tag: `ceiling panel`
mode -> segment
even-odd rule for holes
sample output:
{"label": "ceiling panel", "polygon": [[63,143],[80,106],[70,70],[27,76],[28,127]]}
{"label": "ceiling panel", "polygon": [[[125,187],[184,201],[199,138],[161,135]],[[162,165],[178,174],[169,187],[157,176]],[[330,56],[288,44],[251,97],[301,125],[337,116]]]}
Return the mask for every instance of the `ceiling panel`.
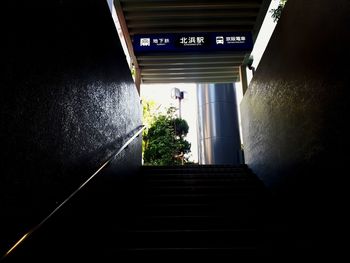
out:
{"label": "ceiling panel", "polygon": [[250,31],[255,38],[271,0],[219,0],[215,1],[167,0],[114,0],[115,6],[131,56],[142,83],[196,82],[226,82],[239,81],[239,67],[250,52],[233,52],[199,53],[154,53],[138,55],[133,52],[132,45],[133,34],[177,33],[194,32],[223,32]]}

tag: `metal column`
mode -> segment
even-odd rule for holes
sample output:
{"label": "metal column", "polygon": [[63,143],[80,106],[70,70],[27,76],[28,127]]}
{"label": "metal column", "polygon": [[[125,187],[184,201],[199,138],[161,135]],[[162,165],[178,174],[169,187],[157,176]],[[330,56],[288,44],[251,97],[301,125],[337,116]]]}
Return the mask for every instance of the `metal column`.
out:
{"label": "metal column", "polygon": [[198,144],[199,164],[229,164],[234,165],[242,163],[242,155],[237,108],[235,86],[233,83],[211,83],[207,84],[197,84],[198,116]]}

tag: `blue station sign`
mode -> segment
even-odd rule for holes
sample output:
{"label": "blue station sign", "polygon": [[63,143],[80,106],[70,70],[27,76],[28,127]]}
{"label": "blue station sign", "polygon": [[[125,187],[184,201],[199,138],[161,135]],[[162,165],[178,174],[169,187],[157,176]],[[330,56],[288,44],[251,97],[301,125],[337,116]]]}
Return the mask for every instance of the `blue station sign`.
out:
{"label": "blue station sign", "polygon": [[214,33],[181,33],[151,34],[134,35],[133,40],[133,45],[135,53],[154,52],[184,52],[188,51],[195,52],[224,51],[251,51],[253,47],[253,43],[252,34],[249,32],[236,32]]}

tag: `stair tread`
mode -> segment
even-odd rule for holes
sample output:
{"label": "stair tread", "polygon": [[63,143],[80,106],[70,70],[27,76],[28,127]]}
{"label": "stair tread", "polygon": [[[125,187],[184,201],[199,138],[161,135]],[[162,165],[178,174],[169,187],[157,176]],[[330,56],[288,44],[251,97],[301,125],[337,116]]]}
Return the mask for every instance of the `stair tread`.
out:
{"label": "stair tread", "polygon": [[127,248],[124,250],[149,250],[147,251],[156,250],[156,251],[163,250],[254,250],[258,249],[254,246],[238,246],[236,247],[158,247],[140,248]]}
{"label": "stair tread", "polygon": [[[70,237],[69,244],[78,244],[80,250],[85,251],[85,245],[93,249],[93,244],[107,252],[105,257],[112,258],[121,255],[162,255],[255,255],[264,234],[260,222],[263,209],[264,187],[245,165],[239,166],[215,166],[157,167],[142,167],[141,174],[126,183],[124,188],[118,185],[118,189],[115,194],[106,195],[104,190],[109,187],[108,181],[100,184],[97,189],[92,190],[93,195],[87,195],[81,198],[82,205],[72,210],[71,215],[63,217],[70,224],[74,220],[73,226],[62,225],[61,229],[56,229],[56,242],[62,241]],[[45,246],[51,251],[60,250],[48,242]],[[93,213],[98,214],[96,222],[88,216]],[[94,203],[89,201],[92,196],[97,197]],[[111,193],[115,192],[111,187]],[[75,251],[71,247],[69,251]]]}
{"label": "stair tread", "polygon": [[141,230],[133,229],[135,230],[128,230],[124,232],[131,233],[198,233],[215,232],[217,233],[221,232],[225,233],[229,233],[234,232],[232,233],[241,232],[256,232],[256,229],[244,229],[238,228],[240,229],[174,229],[154,230],[149,230],[145,229]]}

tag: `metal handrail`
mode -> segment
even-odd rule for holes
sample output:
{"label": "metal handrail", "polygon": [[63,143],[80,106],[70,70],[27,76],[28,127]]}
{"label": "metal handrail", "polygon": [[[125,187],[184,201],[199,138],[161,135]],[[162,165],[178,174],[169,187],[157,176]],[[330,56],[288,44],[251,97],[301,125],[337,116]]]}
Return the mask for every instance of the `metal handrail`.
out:
{"label": "metal handrail", "polygon": [[128,146],[134,139],[140,135],[140,134],[146,127],[145,125],[141,125],[137,128],[140,128],[128,141],[124,143],[122,147],[117,151],[105,162],[82,184],[73,192],[45,218],[37,225],[30,230],[19,239],[3,256],[0,260],[1,261],[4,259],[20,245],[23,241],[37,230],[50,218],[65,204],[75,195],[92,179],[102,170]]}

